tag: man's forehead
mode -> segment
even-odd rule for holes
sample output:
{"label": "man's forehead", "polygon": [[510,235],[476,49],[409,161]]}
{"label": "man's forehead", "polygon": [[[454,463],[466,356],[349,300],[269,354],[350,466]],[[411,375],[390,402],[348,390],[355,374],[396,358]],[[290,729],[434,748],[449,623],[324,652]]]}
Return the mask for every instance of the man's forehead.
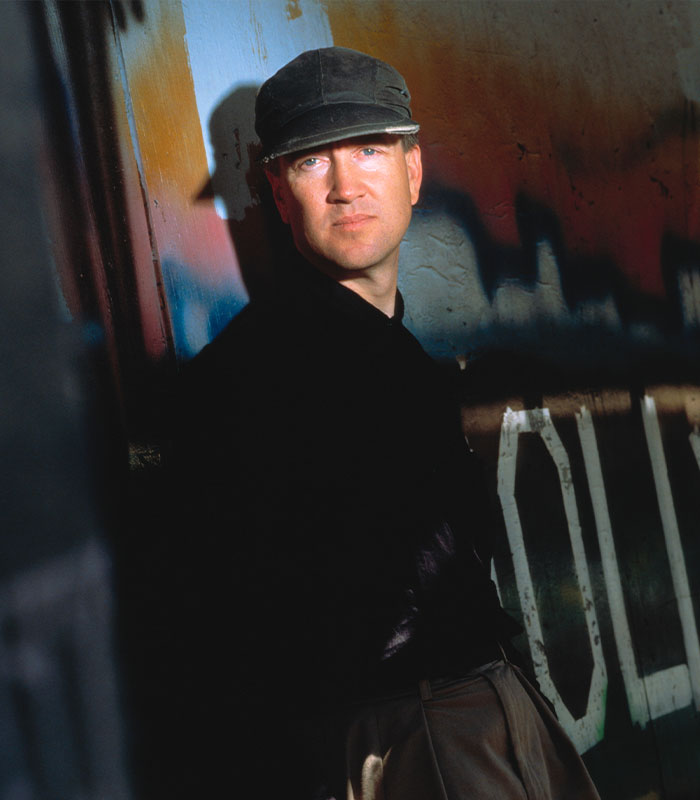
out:
{"label": "man's forehead", "polygon": [[291,162],[307,156],[335,149],[367,146],[373,144],[388,146],[392,146],[400,144],[402,138],[400,135],[381,133],[375,133],[346,138],[306,148],[280,157],[281,160]]}

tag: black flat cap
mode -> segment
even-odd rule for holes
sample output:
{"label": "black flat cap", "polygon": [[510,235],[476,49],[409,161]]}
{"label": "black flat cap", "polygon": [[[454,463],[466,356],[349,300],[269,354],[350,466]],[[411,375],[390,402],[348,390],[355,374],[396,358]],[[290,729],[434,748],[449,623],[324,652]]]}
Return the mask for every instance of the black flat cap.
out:
{"label": "black flat cap", "polygon": [[420,126],[411,118],[410,95],[403,77],[391,65],[361,52],[341,47],[331,47],[303,52],[283,67],[262,85],[257,95],[255,127],[263,147],[259,160],[268,161],[282,155],[352,137],[376,133],[408,134],[417,132]]}

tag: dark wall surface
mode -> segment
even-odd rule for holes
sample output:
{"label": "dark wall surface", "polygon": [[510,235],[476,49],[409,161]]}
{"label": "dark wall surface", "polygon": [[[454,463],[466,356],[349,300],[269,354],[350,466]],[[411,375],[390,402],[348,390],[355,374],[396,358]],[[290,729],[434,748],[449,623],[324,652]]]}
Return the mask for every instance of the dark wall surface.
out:
{"label": "dark wall surface", "polygon": [[0,584],[0,796],[8,798],[129,798],[123,721],[114,650],[113,594],[103,512],[104,478],[100,457],[105,425],[96,392],[86,383],[89,351],[76,325],[69,322],[56,281],[54,258],[46,227],[42,167],[45,155],[45,103],[41,88],[35,21],[29,4],[1,3],[0,8],[0,271]]}

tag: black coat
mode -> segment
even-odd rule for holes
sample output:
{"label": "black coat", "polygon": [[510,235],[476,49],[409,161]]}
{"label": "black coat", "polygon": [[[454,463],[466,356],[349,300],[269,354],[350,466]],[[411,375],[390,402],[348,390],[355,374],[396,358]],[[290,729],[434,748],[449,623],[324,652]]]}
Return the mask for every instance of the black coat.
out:
{"label": "black coat", "polygon": [[249,708],[284,708],[286,713],[403,688],[423,677],[453,674],[480,661],[491,644],[514,633],[514,624],[501,610],[487,568],[491,514],[481,472],[462,435],[457,403],[450,382],[401,323],[400,314],[390,319],[352,292],[305,264],[294,265],[285,288],[263,303],[251,303],[185,371],[178,414],[179,494],[189,499],[190,516],[183,516],[184,540],[192,544],[192,580],[184,614],[203,659],[219,666],[211,685],[225,687],[218,700]]}

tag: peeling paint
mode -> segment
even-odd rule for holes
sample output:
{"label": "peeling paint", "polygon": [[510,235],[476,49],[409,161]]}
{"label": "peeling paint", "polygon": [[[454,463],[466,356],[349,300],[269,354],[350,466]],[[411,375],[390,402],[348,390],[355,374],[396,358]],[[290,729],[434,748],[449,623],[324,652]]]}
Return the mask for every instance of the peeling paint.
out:
{"label": "peeling paint", "polygon": [[296,19],[302,15],[302,11],[299,5],[299,0],[288,0],[286,7],[287,16],[290,21]]}

